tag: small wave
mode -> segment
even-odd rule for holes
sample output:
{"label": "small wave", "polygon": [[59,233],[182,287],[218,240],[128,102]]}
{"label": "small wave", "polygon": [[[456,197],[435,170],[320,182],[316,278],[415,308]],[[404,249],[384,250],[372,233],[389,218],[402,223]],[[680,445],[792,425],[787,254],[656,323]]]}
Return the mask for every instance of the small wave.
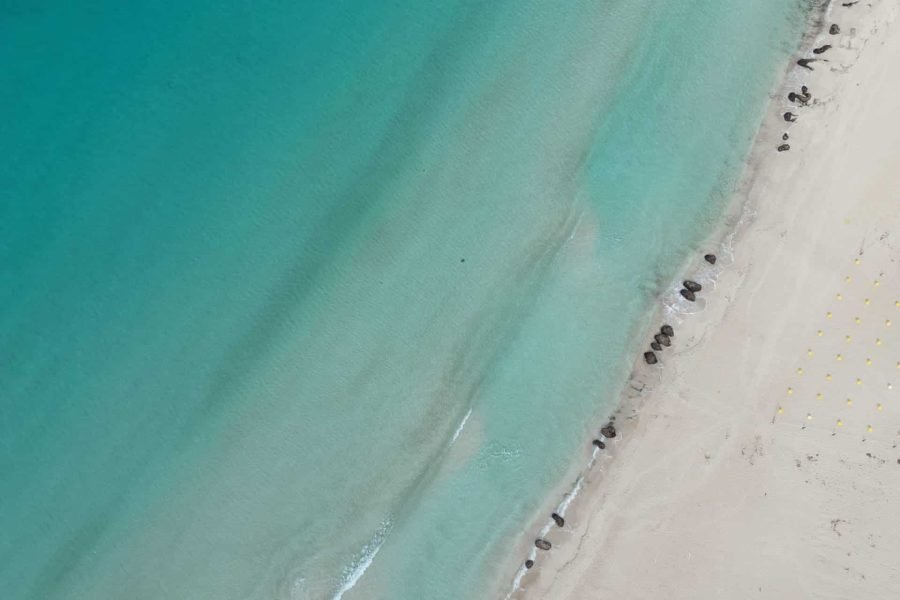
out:
{"label": "small wave", "polygon": [[451,439],[450,444],[451,445],[456,442],[463,430],[466,424],[472,413],[471,407],[461,421]]}
{"label": "small wave", "polygon": [[[566,511],[571,503],[579,494],[583,486],[584,480],[584,476],[582,475],[577,478],[575,485],[572,490],[559,505],[556,512],[561,516],[565,516]],[[597,453],[596,449],[592,454],[592,459]],[[593,460],[591,460],[591,465],[592,467]]]}
{"label": "small wave", "polygon": [[355,586],[373,562],[375,557],[385,541],[391,529],[391,521],[384,521],[375,533],[370,541],[366,543],[358,553],[356,558],[343,570],[341,587],[333,597],[333,600],[341,600],[344,594]]}
{"label": "small wave", "polygon": [[[569,506],[579,494],[583,487],[585,479],[585,473],[591,470],[597,460],[599,453],[599,448],[595,447],[587,464],[582,473],[577,478],[570,492],[566,494],[564,498],[557,507],[555,511],[559,515],[564,517]],[[509,600],[521,587],[521,581],[529,569],[523,565],[519,568],[514,577],[511,588],[505,597],[505,600]],[[552,519],[547,521],[540,530],[538,535],[542,538],[546,536],[556,523]],[[533,546],[526,558],[533,561],[537,558],[537,552]],[[606,440],[605,436],[601,435],[597,437]]]}

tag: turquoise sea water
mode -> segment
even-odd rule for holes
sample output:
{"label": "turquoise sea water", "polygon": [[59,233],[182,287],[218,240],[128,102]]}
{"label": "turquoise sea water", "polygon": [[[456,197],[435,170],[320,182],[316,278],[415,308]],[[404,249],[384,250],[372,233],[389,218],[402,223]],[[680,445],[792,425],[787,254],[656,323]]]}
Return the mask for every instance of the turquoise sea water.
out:
{"label": "turquoise sea water", "polygon": [[715,223],[779,71],[804,29],[804,2],[777,0],[700,2],[683,0],[363,2],[201,1],[65,2],[6,2],[0,10],[0,427],[0,597],[11,599],[479,598],[521,530],[610,408],[631,360],[629,335],[693,243]]}

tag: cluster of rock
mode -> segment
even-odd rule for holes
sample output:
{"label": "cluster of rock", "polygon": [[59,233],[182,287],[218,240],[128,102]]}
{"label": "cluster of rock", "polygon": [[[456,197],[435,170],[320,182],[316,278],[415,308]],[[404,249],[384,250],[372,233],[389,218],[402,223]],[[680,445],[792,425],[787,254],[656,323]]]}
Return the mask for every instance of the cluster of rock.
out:
{"label": "cluster of rock", "polygon": [[[812,98],[812,96],[807,86],[803,85],[799,93],[791,91],[788,95],[788,100],[800,106],[806,106]],[[783,113],[783,119],[787,122],[795,122],[799,116],[790,111]],[[778,152],[782,152],[790,150],[790,144],[784,143],[777,147]],[[782,136],[782,141],[786,142],[789,138],[789,134],[785,132]]]}
{"label": "cluster of rock", "polygon": [[602,450],[606,448],[606,445],[604,439],[611,439],[616,437],[617,433],[613,423],[609,422],[607,425],[601,428],[600,433],[603,439],[592,439],[592,445]]}
{"label": "cluster of rock", "polygon": [[662,351],[664,347],[670,347],[672,343],[670,338],[674,337],[674,330],[670,325],[666,324],[661,327],[659,332],[654,335],[653,340],[650,344],[652,350],[644,352],[644,358],[646,363],[652,365],[656,364],[658,360],[656,352]]}
{"label": "cluster of rock", "polygon": [[[667,323],[660,327],[659,332],[655,334],[650,345],[653,350],[645,353],[644,358],[648,364],[657,364],[657,358],[655,352],[672,345],[672,339],[675,335],[673,327]],[[591,445],[601,450],[606,449],[606,440],[617,438],[617,432],[614,423],[615,417],[611,417],[610,421],[600,429],[600,436],[591,441]],[[701,285],[691,280],[683,281],[684,288],[681,290],[682,296],[691,301],[695,299],[694,295],[702,289]],[[540,551],[551,551],[552,543],[546,539],[541,537],[535,539],[534,546]],[[563,516],[554,511],[550,516],[558,528],[564,527],[566,522]],[[718,258],[713,254],[706,254],[703,259],[710,264],[715,264]],[[525,569],[531,569],[535,563],[533,559],[529,558],[524,563]]]}
{"label": "cluster of rock", "polygon": [[696,294],[702,290],[702,285],[692,280],[685,280],[683,283],[683,288],[679,291],[680,295],[690,302],[694,302],[696,299]]}
{"label": "cluster of rock", "polygon": [[[787,100],[800,106],[807,106],[812,98],[811,94],[806,86],[801,86],[801,93],[790,92]],[[797,59],[797,65],[808,70],[815,70],[810,64],[823,59],[809,57]],[[813,55],[820,56],[832,48],[832,44],[824,44],[812,50]],[[797,119],[797,115],[790,111],[784,113],[783,117],[786,122],[795,122]],[[828,30],[830,35],[836,35],[840,34],[841,30],[838,24],[832,24]],[[778,152],[784,152],[790,150],[790,146],[788,143],[782,143],[776,147]],[[787,142],[789,135],[788,133],[783,133],[782,138],[782,142]],[[841,4],[847,8],[857,3],[855,2]]]}
{"label": "cluster of rock", "polygon": [[[605,439],[615,438],[617,434],[614,424],[611,420],[605,426],[600,429],[600,434],[603,439],[596,439],[592,440],[592,445],[601,449],[606,449]],[[552,547],[552,543],[548,540],[544,538],[537,538],[534,542],[534,546],[541,551],[549,551]],[[566,522],[564,517],[556,512],[552,512],[551,517],[558,528],[564,527]],[[531,569],[534,565],[534,560],[528,559],[524,563],[525,569]]]}
{"label": "cluster of rock", "polygon": [[[651,350],[644,353],[643,357],[648,364],[657,364],[658,360],[655,352],[661,352],[664,348],[672,346],[671,340],[674,336],[674,330],[670,325],[666,324],[661,327],[659,332],[653,335],[653,339],[650,343]],[[696,301],[696,294],[702,290],[702,285],[692,280],[683,280],[683,287],[679,292],[682,297],[691,302]],[[703,259],[710,264],[715,264],[718,258],[713,254],[706,254]]]}

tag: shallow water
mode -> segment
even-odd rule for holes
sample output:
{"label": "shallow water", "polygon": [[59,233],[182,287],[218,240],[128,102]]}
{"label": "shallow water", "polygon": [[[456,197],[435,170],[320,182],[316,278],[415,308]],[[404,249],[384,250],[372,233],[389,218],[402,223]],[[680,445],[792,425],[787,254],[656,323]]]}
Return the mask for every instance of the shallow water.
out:
{"label": "shallow water", "polygon": [[561,8],[538,0],[415,3],[344,1],[327,3],[250,2],[9,4],[0,13],[0,140],[6,160],[0,163],[0,439],[0,593],[5,598],[476,598],[494,564],[612,403],[628,364],[629,335],[672,270],[718,218],[783,60],[799,40],[804,17],[799,2],[575,1]]}

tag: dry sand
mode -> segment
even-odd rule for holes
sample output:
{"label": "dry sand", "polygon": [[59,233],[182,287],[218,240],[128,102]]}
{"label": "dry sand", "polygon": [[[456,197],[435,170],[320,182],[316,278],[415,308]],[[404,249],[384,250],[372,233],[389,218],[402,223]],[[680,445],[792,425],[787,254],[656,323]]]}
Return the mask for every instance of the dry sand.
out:
{"label": "dry sand", "polygon": [[[587,476],[585,488],[568,512],[566,525],[547,534],[554,549],[539,554],[515,598],[733,599],[737,598],[900,599],[900,330],[900,28],[898,0],[883,0],[846,7],[837,2],[814,45],[833,44],[812,72],[795,67],[771,105],[752,154],[744,195],[751,217],[735,242],[735,262],[721,273],[716,288],[702,291],[706,310],[685,318],[658,366],[638,365],[633,378],[646,387],[623,405],[617,422],[620,434]],[[808,84],[816,101],[800,110],[788,104],[786,93]],[[783,131],[790,132],[789,152],[776,153]],[[790,126],[780,116],[788,109],[800,115]],[[841,35],[828,35],[828,24],[839,23]]]}

